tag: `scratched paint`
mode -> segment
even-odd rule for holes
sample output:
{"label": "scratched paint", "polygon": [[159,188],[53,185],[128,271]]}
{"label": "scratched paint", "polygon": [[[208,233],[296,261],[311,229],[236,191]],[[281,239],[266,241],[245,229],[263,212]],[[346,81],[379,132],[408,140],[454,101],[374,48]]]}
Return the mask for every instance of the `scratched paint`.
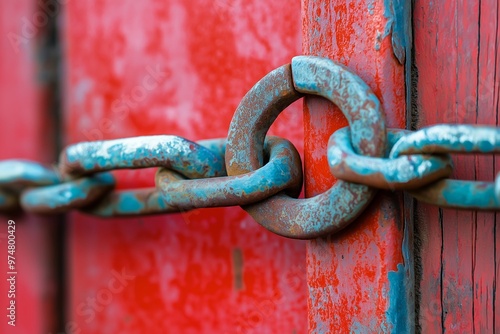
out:
{"label": "scratched paint", "polygon": [[[452,153],[471,154],[475,153],[492,154],[500,152],[500,130],[496,127],[465,125],[438,125],[422,129],[407,136],[398,142],[391,151],[390,157],[398,157],[405,154],[422,153],[430,153],[435,154]],[[447,179],[409,193],[424,202],[448,208],[487,210],[494,210],[498,208],[500,203],[496,195],[494,182],[473,182]]]}
{"label": "scratched paint", "polygon": [[164,200],[159,191],[155,188],[147,188],[145,189],[125,190],[115,191],[110,193],[100,200],[94,205],[83,208],[83,212],[93,215],[110,218],[111,217],[123,217],[144,216],[156,214],[176,213],[182,211],[179,207],[171,204]]}
{"label": "scratched paint", "polygon": [[410,191],[411,195],[423,202],[438,206],[444,208],[451,208],[471,210],[484,210],[495,211],[500,208],[500,200],[495,191],[496,184],[493,182],[465,181],[445,179],[423,188],[416,190]]}
{"label": "scratched paint", "polygon": [[0,184],[3,188],[0,201],[0,211],[5,212],[12,212],[20,209],[19,200],[22,191],[29,187],[53,185],[60,182],[60,177],[56,170],[48,168],[40,164],[26,160],[11,160],[6,160],[0,161]]}
{"label": "scratched paint", "polygon": [[[225,137],[235,109],[247,90],[264,75],[300,53],[300,2],[283,1],[212,1],[208,0],[182,1],[122,1],[118,7],[115,1],[90,0],[86,1],[68,1],[64,8],[67,20],[63,34],[67,64],[64,72],[67,92],[65,115],[68,144],[82,141],[153,135],[178,135],[194,141]],[[87,215],[71,214],[69,223],[68,276],[69,303],[68,321],[74,320],[84,333],[135,333],[139,332],[210,333],[305,333],[307,326],[305,263],[305,244],[300,241],[290,241],[267,232],[239,208],[215,208],[141,218],[98,220]],[[300,104],[294,104],[274,126],[273,133],[290,139],[301,153],[303,149],[303,127]],[[99,296],[113,277],[112,269],[121,273],[122,269],[134,277],[120,293],[114,294],[112,302],[102,306],[93,319],[85,300]],[[118,171],[114,173],[119,191],[154,186],[154,169]],[[242,269],[233,259],[234,249],[242,250]],[[241,272],[243,289],[235,289],[235,276]]]}
{"label": "scratched paint", "polygon": [[[398,211],[401,203],[380,191],[367,211],[348,228],[336,236],[308,242],[309,329],[310,333],[355,333],[380,332],[390,328],[392,319],[388,319],[387,311],[395,301],[390,296],[389,272],[397,272],[397,265],[403,262],[403,250],[404,224]],[[361,1],[316,1],[302,0],[303,15],[304,53],[328,57],[345,65],[368,84],[380,101],[385,111],[387,127],[405,128],[405,87],[404,68],[394,56],[390,36],[383,37],[387,26],[384,1],[373,0]],[[326,152],[328,139],[334,131],[347,125],[347,121],[334,106],[322,103],[316,98],[306,98],[304,117],[305,121],[305,147],[306,196],[313,196],[326,190],[335,180],[328,168],[328,159],[318,159],[313,152]],[[407,314],[402,314],[409,323],[413,316],[410,305]],[[404,279],[411,285],[411,276],[404,275]]]}
{"label": "scratched paint", "polygon": [[395,158],[401,155],[405,155],[415,153],[427,153],[431,154],[450,153],[472,154],[470,153],[491,154],[500,152],[500,129],[497,127],[466,125],[437,125],[424,128],[409,135],[395,145],[391,151],[390,157]]}
{"label": "scratched paint", "polygon": [[352,130],[351,137],[355,151],[371,156],[381,156],[385,153],[386,137],[386,130],[384,113],[379,100],[373,92],[362,79],[341,64],[336,63],[328,58],[297,56],[292,59],[292,76],[295,89],[304,94],[318,95],[328,99],[339,108],[347,119]]}
{"label": "scratched paint", "polygon": [[98,172],[119,169],[159,167],[167,167],[187,177],[196,178],[221,176],[226,174],[224,161],[219,154],[193,142],[177,136],[165,135],[163,136],[146,136],[104,141],[86,142],[71,145],[63,150],[60,159],[60,169],[63,174],[74,175],[83,175]]}

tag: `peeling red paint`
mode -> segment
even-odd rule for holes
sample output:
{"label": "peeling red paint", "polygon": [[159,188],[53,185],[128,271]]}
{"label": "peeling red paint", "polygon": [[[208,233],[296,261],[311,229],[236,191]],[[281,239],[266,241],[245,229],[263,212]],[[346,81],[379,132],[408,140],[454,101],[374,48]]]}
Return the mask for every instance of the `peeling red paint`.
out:
{"label": "peeling red paint", "polygon": [[[309,328],[310,333],[345,332],[363,333],[389,329],[393,324],[388,323],[386,312],[389,307],[388,293],[389,289],[388,272],[398,270],[397,265],[403,262],[402,248],[403,234],[400,212],[394,210],[391,199],[379,193],[377,199],[357,221],[344,231],[333,237],[308,242]],[[389,127],[405,128],[405,98],[404,69],[393,55],[390,38],[380,38],[384,33],[386,19],[383,15],[384,6],[383,1],[313,1],[303,0],[303,15],[304,53],[328,57],[346,65],[362,78],[372,89],[382,102]],[[334,112],[333,106],[316,98],[307,98],[305,105],[305,148],[306,196],[312,196],[327,189],[335,180],[329,172],[325,154],[322,159],[316,152],[326,152],[328,139],[335,130],[348,124],[339,111]],[[335,116],[324,118],[326,114]]]}

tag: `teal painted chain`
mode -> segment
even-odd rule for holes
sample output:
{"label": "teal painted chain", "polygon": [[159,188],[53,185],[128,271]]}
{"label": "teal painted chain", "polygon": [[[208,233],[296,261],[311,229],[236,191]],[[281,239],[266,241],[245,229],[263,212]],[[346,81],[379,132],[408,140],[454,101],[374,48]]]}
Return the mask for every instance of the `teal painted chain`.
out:
{"label": "teal painted chain", "polygon": [[[160,214],[206,207],[241,205],[262,225],[273,232],[291,238],[309,239],[338,231],[353,221],[371,201],[377,189],[393,191],[404,190],[420,201],[446,208],[500,210],[500,178],[490,182],[455,180],[449,179],[453,166],[450,154],[500,154],[500,128],[469,125],[436,125],[413,132],[399,129],[386,129],[380,104],[375,96],[364,82],[345,68],[327,59],[315,57],[295,57],[291,64],[278,68],[259,81],[243,99],[234,116],[228,138],[193,142],[177,136],[153,136],[80,143],[64,148],[57,165],[50,167],[26,160],[0,160],[0,214],[21,210],[41,214],[59,214],[76,208],[89,214],[103,217]],[[285,107],[306,94],[320,95],[337,104],[349,120],[350,126],[333,132],[326,152],[331,172],[340,181],[327,192],[309,199],[297,199],[302,189],[303,173],[299,154],[289,141],[276,137],[265,137],[268,128]],[[115,190],[114,169],[158,168],[155,179],[155,187],[144,189]]]}

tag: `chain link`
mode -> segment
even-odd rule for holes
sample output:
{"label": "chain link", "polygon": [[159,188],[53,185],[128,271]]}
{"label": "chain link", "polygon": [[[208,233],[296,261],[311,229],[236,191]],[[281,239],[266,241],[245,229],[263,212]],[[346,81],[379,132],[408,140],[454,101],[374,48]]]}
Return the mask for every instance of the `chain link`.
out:
{"label": "chain link", "polygon": [[163,196],[167,203],[174,205],[184,210],[209,207],[230,206],[255,203],[266,199],[279,192],[283,191],[295,198],[299,196],[302,186],[302,166],[299,154],[291,143],[283,138],[275,137],[267,137],[264,147],[265,156],[269,157],[268,162],[263,167],[251,172],[235,176],[229,176],[212,179],[181,180],[172,178],[172,171],[168,169],[160,170],[156,178],[156,184],[161,190]]}
{"label": "chain link", "polygon": [[[398,141],[391,151],[389,157],[394,158],[405,155],[418,154],[444,154],[451,153],[470,154],[474,153],[483,154],[491,154],[500,153],[500,132],[498,127],[470,125],[436,125],[410,134]],[[500,198],[496,195],[495,188],[499,189],[497,177],[497,188],[493,182],[468,181],[445,179],[408,192],[418,200],[446,208],[452,208],[486,210],[498,210],[500,206]]]}
{"label": "chain link", "polygon": [[[239,175],[262,167],[262,148],[265,136],[270,126],[281,112],[290,104],[306,94],[319,95],[336,104],[346,117],[352,130],[352,144],[362,153],[371,156],[382,156],[385,150],[385,122],[381,106],[376,96],[362,80],[346,68],[326,58],[300,56],[293,58],[292,64],[283,66],[271,72],[258,82],[245,96],[237,109],[230,126],[226,151],[226,162],[229,175]],[[325,192],[314,197],[300,200],[281,194],[252,205],[243,207],[257,222],[269,230],[284,237],[307,239],[337,232],[346,226],[359,215],[370,202],[375,194],[375,189],[359,184],[339,181]]]}
{"label": "chain link", "polygon": [[[370,202],[377,189],[408,191],[417,200],[447,208],[500,210],[500,174],[494,183],[448,179],[454,169],[450,154],[495,154],[500,152],[500,129],[496,127],[465,125],[437,125],[414,132],[398,129],[386,129],[380,102],[364,82],[346,68],[328,59],[308,56],[292,58],[292,63],[270,72],[245,95],[237,109],[230,126],[228,138],[193,142],[177,136],[154,136],[81,143],[69,146],[61,153],[58,166],[53,168],[25,160],[0,160],[0,213],[19,209],[40,214],[55,214],[77,209],[90,214],[105,217],[158,214],[208,207],[241,205],[260,224],[274,233],[291,238],[309,239],[337,232],[352,222]],[[266,137],[267,131],[277,117],[289,104],[308,94],[322,96],[337,105],[349,121],[349,127],[338,130],[329,138],[327,156],[331,172],[339,180],[327,192],[311,198],[298,199],[302,186],[302,163],[294,146],[287,140],[277,137]],[[116,182],[110,170],[158,167],[154,187],[145,189],[115,190]]]}
{"label": "chain link", "polygon": [[388,159],[389,153],[393,147],[412,132],[399,129],[387,129],[387,152],[385,158],[378,158],[361,155],[355,152],[350,141],[350,128],[346,127],[338,130],[331,135],[328,145],[328,160],[331,172],[335,177],[346,181],[368,185],[379,189],[394,190],[402,189],[407,190],[418,188],[429,184],[443,178],[451,175],[453,167],[450,155],[430,155],[416,154],[397,156]]}

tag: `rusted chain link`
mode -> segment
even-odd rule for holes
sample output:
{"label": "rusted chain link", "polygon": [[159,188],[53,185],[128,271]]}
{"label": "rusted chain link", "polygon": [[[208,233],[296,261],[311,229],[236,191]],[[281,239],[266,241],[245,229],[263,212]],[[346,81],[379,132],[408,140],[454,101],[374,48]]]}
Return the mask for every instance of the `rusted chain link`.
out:
{"label": "rusted chain link", "polygon": [[[420,130],[402,138],[391,150],[389,158],[396,158],[404,155],[408,156],[412,154],[443,154],[452,153],[469,154],[473,153],[486,154],[500,153],[500,130],[496,127],[465,125],[439,125]],[[495,192],[495,188],[500,189],[497,177],[497,188],[493,182],[483,182],[446,179],[415,190],[409,191],[411,195],[421,201],[443,207],[466,209],[495,210],[500,208],[500,199]]]}
{"label": "rusted chain link", "polygon": [[411,133],[410,131],[398,129],[387,129],[387,153],[385,158],[376,158],[358,154],[354,151],[350,139],[350,128],[346,127],[338,130],[331,135],[328,145],[328,160],[331,172],[335,177],[346,181],[368,185],[379,189],[396,190],[408,190],[421,187],[451,175],[453,166],[450,156],[444,155],[432,155],[414,154],[394,157],[387,159],[390,151],[394,145]]}
{"label": "rusted chain link", "polygon": [[51,185],[59,183],[61,181],[58,173],[53,169],[34,162],[23,160],[5,160],[0,162],[0,212],[12,211],[19,207],[19,193],[25,189],[31,187],[39,187]]}
{"label": "rusted chain link", "polygon": [[[238,175],[261,168],[263,164],[263,142],[268,129],[280,113],[290,104],[306,94],[320,95],[338,106],[347,118],[352,129],[352,142],[359,151],[368,156],[382,156],[385,151],[385,122],[379,101],[372,91],[361,79],[344,67],[324,58],[300,56],[293,59],[292,64],[283,66],[271,72],[258,82],[245,96],[237,109],[230,126],[226,151],[226,162],[229,175]],[[338,231],[346,226],[362,212],[374,196],[376,190],[363,185],[339,181],[324,193],[308,199],[294,199],[282,194],[270,198],[262,202],[242,207],[260,224],[271,231],[280,235],[293,238],[313,238]]]}
{"label": "rusted chain link", "polygon": [[58,213],[67,211],[73,208],[83,209],[88,213],[100,216],[118,216],[143,215],[178,211],[177,208],[165,202],[156,188],[112,192],[115,183],[111,174],[102,172],[120,169],[129,169],[159,167],[168,168],[186,177],[201,178],[221,176],[226,174],[224,160],[222,153],[177,136],[150,136],[106,141],[86,142],[69,146],[61,153],[59,168],[61,176],[66,182],[47,187],[25,191],[21,198],[21,205],[26,210],[38,213]]}
{"label": "rusted chain link", "polygon": [[496,127],[471,125],[449,125],[443,124],[425,128],[415,132],[411,132],[393,129],[388,130],[389,143],[388,148],[389,153],[387,159],[379,159],[355,154],[350,146],[348,134],[349,128],[339,129],[330,138],[328,153],[330,168],[333,175],[340,179],[366,184],[383,189],[399,189],[406,190],[418,200],[445,208],[488,210],[500,210],[500,173],[495,182],[486,182],[443,179],[451,175],[453,167],[449,153],[469,154],[473,153],[484,154],[491,154],[500,153],[500,129]]}
{"label": "rusted chain link", "polygon": [[[158,214],[207,207],[240,205],[263,226],[273,232],[286,237],[308,239],[339,231],[353,221],[371,201],[377,189],[405,190],[421,201],[444,207],[487,210],[500,210],[500,176],[493,182],[464,181],[448,179],[453,169],[450,153],[496,154],[500,152],[500,129],[495,127],[460,125],[437,125],[414,132],[397,129],[386,129],[382,109],[376,96],[362,80],[343,66],[325,58],[302,56],[293,58],[292,62],[269,73],[248,92],[237,109],[230,126],[228,138],[193,142],[177,136],[154,136],[81,143],[69,146],[61,153],[58,167],[52,168],[24,160],[0,160],[0,213],[21,208],[30,212],[46,214],[62,213],[72,209],[78,209],[90,214],[105,217]],[[307,94],[322,96],[337,105],[348,119],[349,127],[338,130],[331,136],[326,153],[332,174],[339,179],[328,191],[312,198],[297,199],[302,187],[302,164],[295,148],[289,141],[276,137],[266,137],[267,131],[277,117],[288,105]],[[155,177],[155,187],[143,189],[116,190],[112,170],[159,167]]]}
{"label": "rusted chain link", "polygon": [[236,176],[232,176],[208,179],[184,180],[176,180],[171,177],[172,171],[168,169],[161,169],[157,175],[156,184],[161,190],[166,202],[185,210],[196,208],[230,206],[255,203],[264,200],[277,193],[283,191],[296,198],[300,194],[302,186],[302,168],[300,156],[293,145],[287,140],[276,137],[268,137],[264,145],[264,151],[269,158],[269,162],[257,170]]}

